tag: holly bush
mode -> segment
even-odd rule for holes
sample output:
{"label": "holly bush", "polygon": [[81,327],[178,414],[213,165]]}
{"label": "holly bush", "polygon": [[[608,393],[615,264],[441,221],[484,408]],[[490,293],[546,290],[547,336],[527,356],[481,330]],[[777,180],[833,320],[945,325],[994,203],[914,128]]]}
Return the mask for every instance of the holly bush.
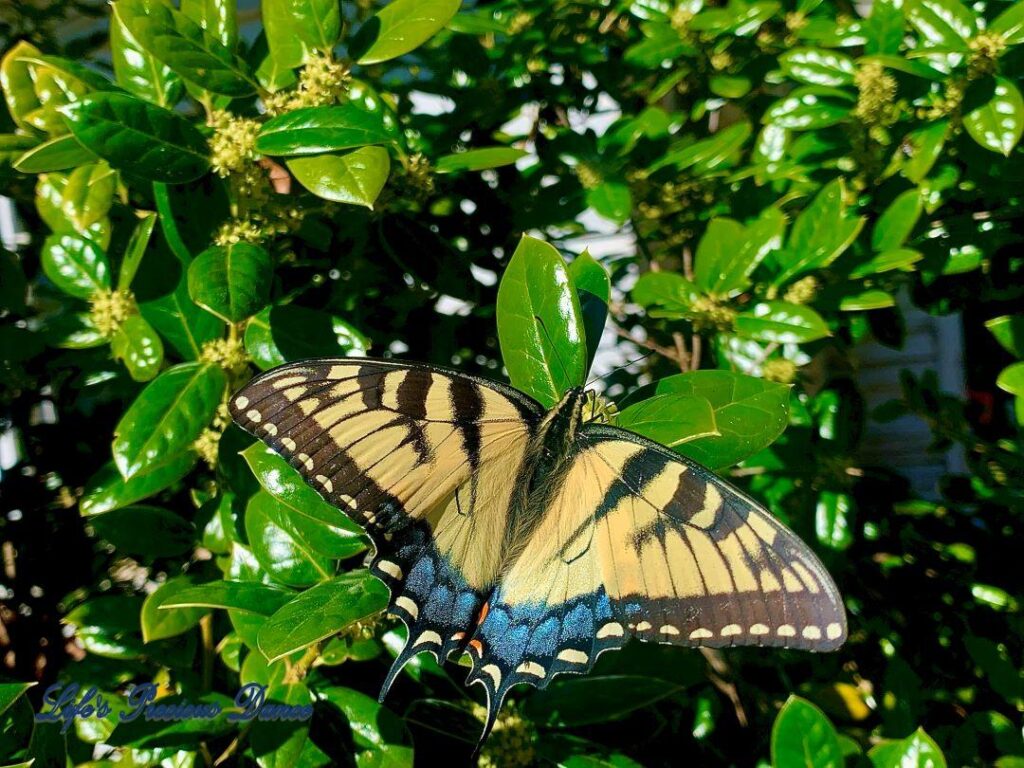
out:
{"label": "holly bush", "polygon": [[[482,712],[457,665],[417,657],[381,706],[375,696],[403,632],[383,612],[387,591],[361,567],[369,543],[360,529],[228,420],[226,398],[257,371],[306,357],[372,354],[432,362],[511,383],[548,405],[589,378],[598,390],[588,415],[643,433],[739,483],[815,548],[837,580],[849,610],[850,642],[829,656],[749,649],[699,652],[639,644],[603,657],[591,675],[514,693],[481,757],[481,765],[671,765],[876,766],[1024,766],[1020,547],[1024,490],[1024,315],[1020,315],[1024,3],[947,0],[877,0],[868,8],[841,0],[495,0],[354,0],[262,0],[259,16],[226,0],[115,0],[108,8],[80,0],[17,6],[1,44],[0,181],[26,236],[13,238],[6,213],[1,269],[3,583],[0,745],[9,762],[49,765],[409,765],[470,756]],[[869,413],[857,380],[857,345],[867,339],[900,348],[906,304],[964,319],[971,401],[941,391],[935,373],[903,375],[903,396]],[[927,499],[914,495],[899,468],[864,465],[858,447],[869,419],[898,435],[897,417],[924,419],[939,450],[959,449],[968,472],[948,475]],[[307,720],[230,719],[233,696],[244,683],[263,683],[272,701],[310,710]],[[221,706],[219,717],[119,721],[132,685],[168,705]],[[33,723],[33,712],[54,710],[52,683],[108,715]],[[87,16],[100,31],[71,38],[65,31]]]}

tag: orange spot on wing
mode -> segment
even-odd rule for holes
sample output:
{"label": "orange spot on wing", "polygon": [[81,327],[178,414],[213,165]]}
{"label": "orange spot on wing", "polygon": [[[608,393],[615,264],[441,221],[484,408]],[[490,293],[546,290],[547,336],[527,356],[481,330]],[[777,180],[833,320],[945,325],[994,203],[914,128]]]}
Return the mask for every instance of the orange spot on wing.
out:
{"label": "orange spot on wing", "polygon": [[483,655],[483,646],[480,640],[474,639],[467,644],[472,648],[476,650],[478,655],[481,656]]}
{"label": "orange spot on wing", "polygon": [[477,620],[477,624],[478,626],[482,624],[486,618],[489,612],[489,601],[483,604],[480,610]]}

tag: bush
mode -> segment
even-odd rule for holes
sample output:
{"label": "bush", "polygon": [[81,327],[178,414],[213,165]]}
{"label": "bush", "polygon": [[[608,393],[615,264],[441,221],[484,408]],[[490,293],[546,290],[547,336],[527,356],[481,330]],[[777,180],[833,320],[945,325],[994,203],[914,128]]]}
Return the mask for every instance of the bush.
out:
{"label": "bush", "polygon": [[[841,587],[850,616],[850,642],[830,656],[742,649],[699,652],[640,645],[603,657],[592,675],[514,694],[480,760],[485,765],[674,765],[681,749],[702,765],[1024,765],[1020,577],[1024,336],[1020,213],[1024,4],[876,0],[866,18],[839,1],[601,2],[394,0],[383,7],[332,0],[262,0],[262,25],[243,21],[225,0],[117,0],[103,17],[110,34],[68,42],[58,35],[64,12],[97,11],[87,3],[21,8],[0,69],[7,109],[0,138],[0,177],[31,238],[2,259],[3,347],[4,660],[13,682],[0,685],[3,751],[12,762],[113,764],[405,765],[472,751],[481,722],[460,670],[416,657],[382,707],[374,697],[402,633],[382,612],[387,592],[359,566],[368,540],[276,458],[229,423],[225,399],[257,371],[306,357],[372,354],[433,362],[513,383],[549,406],[566,387],[584,382],[596,354],[602,379],[601,417],[648,435],[740,483],[817,549]],[[898,348],[904,339],[900,293],[933,314],[961,312],[983,368],[970,373],[974,404],[940,392],[934,375],[904,377],[904,397],[869,415],[855,379],[855,345],[869,337]],[[128,684],[151,684],[160,701],[228,705],[242,683],[264,683],[273,701],[313,708],[312,719],[289,722],[210,720],[31,722],[52,682],[95,690],[116,713]],[[970,474],[946,477],[936,499],[914,498],[898,468],[862,466],[857,447],[867,418],[923,417],[940,449],[961,445]],[[591,257],[579,244],[591,229],[634,236],[637,246]]]}

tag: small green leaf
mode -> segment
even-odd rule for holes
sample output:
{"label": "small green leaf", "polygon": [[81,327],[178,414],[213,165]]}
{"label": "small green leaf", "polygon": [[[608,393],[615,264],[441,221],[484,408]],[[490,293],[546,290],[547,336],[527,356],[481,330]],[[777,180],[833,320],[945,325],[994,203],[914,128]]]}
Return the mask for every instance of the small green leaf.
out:
{"label": "small green leaf", "polygon": [[848,217],[844,200],[845,187],[842,176],[827,184],[796,219],[784,250],[776,256],[783,270],[775,277],[774,285],[780,285],[803,273],[828,266],[852,244],[863,226],[865,219]]}
{"label": "small green leaf", "polygon": [[702,295],[695,285],[680,274],[659,271],[645,273],[639,278],[632,291],[632,297],[635,302],[648,309],[648,313],[655,317],[664,316],[679,316],[687,314],[696,300]]}
{"label": "small green leaf", "polygon": [[46,238],[42,248],[41,259],[44,273],[56,286],[69,295],[79,298],[88,299],[97,291],[110,288],[109,262],[106,255],[99,246],[90,239],[70,234],[53,234]]}
{"label": "small green leaf", "polygon": [[140,315],[131,315],[122,324],[111,340],[111,351],[114,358],[123,362],[133,380],[143,382],[153,379],[159,371],[164,359],[164,351],[162,341],[150,324]]}
{"label": "small green leaf", "polygon": [[752,128],[748,122],[740,122],[723,129],[707,139],[701,140],[677,150],[670,151],[648,168],[648,173],[652,173],[662,168],[671,166],[678,171],[697,166],[699,171],[710,171],[724,164],[739,151],[751,134]]}
{"label": "small green leaf", "polygon": [[37,145],[17,158],[13,165],[15,169],[22,173],[31,174],[45,173],[72,168],[94,162],[97,158],[93,153],[77,141],[73,135],[61,135]]}
{"label": "small green leaf", "polygon": [[830,332],[823,318],[810,307],[781,301],[759,302],[752,308],[738,315],[736,321],[736,329],[739,334],[761,341],[781,343],[805,343],[829,336]]}
{"label": "small green leaf", "polygon": [[259,648],[271,662],[331,636],[356,622],[378,613],[386,608],[389,597],[388,588],[365,569],[346,573],[308,589],[272,615],[259,631]]}
{"label": "small green leaf", "polygon": [[1024,42],[1024,4],[1018,1],[1012,4],[996,17],[989,26],[988,31],[1000,35],[1003,39],[1006,45],[1016,45]]}
{"label": "small green leaf", "polygon": [[778,59],[784,73],[790,77],[805,84],[835,87],[853,85],[856,66],[852,58],[841,53],[810,48],[796,48],[783,53]]}
{"label": "small green leaf", "polygon": [[909,0],[903,11],[911,25],[915,27],[929,46],[962,53],[968,52],[967,41],[977,32],[977,21],[974,13],[957,0]]}
{"label": "small green leaf", "polygon": [[186,119],[174,112],[128,95],[119,93],[97,93],[69,106],[64,111],[70,129],[79,142],[114,167],[149,180],[171,183],[181,183],[199,178],[209,170],[208,149],[202,134]]}
{"label": "small green leaf", "polygon": [[256,149],[262,154],[275,155],[309,155],[320,154],[369,145],[388,143],[393,139],[385,128],[380,114],[366,111],[353,103],[340,106],[311,107],[290,111],[273,118],[263,126],[257,139]]}
{"label": "small green leaf", "polygon": [[585,250],[569,264],[568,273],[576,292],[580,305],[588,351],[587,366],[588,371],[594,358],[606,324],[611,291],[610,280],[607,270]]}
{"label": "small green leaf", "polygon": [[32,113],[40,109],[42,105],[36,91],[35,82],[28,63],[24,59],[38,56],[40,52],[36,47],[25,41],[19,41],[7,51],[0,62],[0,83],[9,113],[19,127],[32,131],[36,128],[27,118]]}
{"label": "small green leaf", "polygon": [[152,212],[139,212],[139,219],[126,247],[119,271],[117,287],[122,290],[129,289],[144,255],[156,224],[157,218],[156,214]]}
{"label": "small green leaf", "polygon": [[924,127],[909,133],[902,144],[903,149],[910,157],[902,163],[902,173],[907,179],[916,184],[920,184],[927,176],[942,151],[949,129],[949,120],[939,120]]}
{"label": "small green leaf", "polygon": [[913,734],[901,740],[886,741],[876,745],[867,753],[873,768],[946,768],[946,760],[937,744],[922,728],[918,728]]}
{"label": "small green leaf", "polygon": [[145,598],[140,615],[143,641],[147,643],[180,635],[197,625],[200,620],[208,611],[204,608],[180,608],[168,610],[161,609],[165,602],[171,599],[178,593],[193,586],[195,582],[193,578],[188,576],[180,576],[168,580]]}
{"label": "small green leaf", "polygon": [[587,348],[581,308],[564,261],[556,248],[542,241],[524,235],[509,262],[499,287],[497,303],[498,336],[505,365],[514,386],[532,396],[546,407],[551,407],[572,387],[584,385],[586,373]]}
{"label": "small green leaf", "polygon": [[996,383],[998,387],[1011,394],[1019,396],[1024,396],[1024,362],[1018,362],[1004,369],[998,376]]}
{"label": "small green leaf", "polygon": [[170,459],[143,474],[137,475],[126,481],[120,474],[114,462],[107,462],[88,482],[79,506],[82,515],[95,515],[124,507],[151,496],[173,485],[186,476],[197,460],[197,456],[191,452],[186,452]]}
{"label": "small green leaf", "polygon": [[75,231],[84,231],[107,215],[111,207],[116,186],[116,173],[105,163],[100,162],[76,168],[69,176],[62,195],[61,203],[62,213],[71,221]]}
{"label": "small green leaf", "polygon": [[817,130],[828,127],[842,121],[850,115],[853,107],[853,97],[844,91],[820,86],[803,86],[773,103],[764,113],[762,122],[787,129],[799,131]]}
{"label": "small green leaf", "polygon": [[290,361],[320,357],[359,356],[365,354],[370,345],[370,341],[343,319],[325,312],[292,305],[277,305],[263,310],[247,322],[244,338],[246,351],[257,365],[264,371]]}
{"label": "small green leaf", "polygon": [[0,684],[0,714],[6,712],[16,700],[22,696],[29,688],[33,687],[37,683],[33,682],[23,683],[20,682],[16,683],[4,683]]}
{"label": "small green leaf", "polygon": [[269,301],[273,271],[270,256],[262,247],[243,242],[223,246],[213,246],[197,256],[188,268],[188,292],[193,301],[226,322],[239,322],[259,312]]}
{"label": "small green leaf", "polygon": [[633,203],[629,185],[622,181],[607,180],[586,191],[585,198],[587,205],[604,218],[616,223],[621,224],[627,221],[632,211]]}
{"label": "small green leaf", "polygon": [[1005,315],[988,320],[985,324],[988,329],[1002,346],[1017,358],[1024,358],[1024,315]]}
{"label": "small green leaf", "polygon": [[360,65],[374,64],[392,59],[414,50],[435,35],[453,18],[460,8],[461,0],[393,0],[360,27],[350,46],[353,56]]}
{"label": "small green leaf", "polygon": [[287,166],[302,185],[316,196],[329,200],[372,208],[390,173],[390,157],[387,150],[378,146],[368,146],[341,155],[333,154],[312,155],[292,158],[287,161]]}
{"label": "small green leaf", "polygon": [[921,253],[914,250],[902,248],[898,248],[891,250],[883,251],[865,262],[859,265],[850,273],[850,277],[856,279],[895,270],[910,271],[912,266],[924,257]]}
{"label": "small green leaf", "polygon": [[841,311],[867,311],[895,306],[896,300],[892,294],[880,289],[867,289],[842,296],[839,307]]}
{"label": "small green leaf", "polygon": [[981,146],[994,152],[1000,153],[1007,157],[1019,142],[1024,131],[1024,99],[1015,84],[1008,79],[999,76],[996,80],[994,95],[989,101],[963,116],[964,124],[969,135]]}
{"label": "small green leaf", "polygon": [[916,224],[923,209],[923,200],[920,191],[916,189],[911,189],[902,193],[893,200],[879,218],[872,232],[872,248],[877,252],[900,248],[906,241]]}
{"label": "small green leaf", "polygon": [[777,716],[771,733],[771,751],[773,768],[791,768],[796,765],[805,768],[843,768],[844,761],[836,730],[829,720],[816,706],[792,694]]}
{"label": "small green leaf", "polygon": [[744,226],[731,218],[716,218],[709,221],[705,233],[698,243],[694,265],[694,281],[699,289],[707,293],[726,295],[733,290],[738,290],[746,285],[747,264],[736,265],[737,256],[743,253],[744,249],[739,246],[744,240]]}
{"label": "small green leaf", "polygon": [[160,606],[165,610],[172,607],[193,607],[229,609],[260,616],[270,616],[296,596],[295,592],[279,587],[247,581],[222,580],[188,587],[178,591]]}
{"label": "small green leaf", "polygon": [[818,541],[827,548],[843,552],[850,547],[854,539],[854,521],[855,501],[849,494],[823,490],[818,499],[815,517],[815,531]]}
{"label": "small green leaf", "polygon": [[473,149],[463,152],[453,154],[443,155],[437,159],[434,169],[436,173],[443,174],[465,171],[478,171],[510,165],[528,154],[526,151],[510,147],[489,147]]}
{"label": "small green leaf", "polygon": [[188,449],[213,418],[226,386],[225,372],[213,364],[183,363],[166,370],[146,387],[123,415],[115,431],[113,454],[116,465],[122,476],[128,480],[162,464]]}
{"label": "small green leaf", "polygon": [[191,549],[195,541],[196,533],[194,525],[177,514],[159,507],[142,505],[125,507],[91,516],[89,522],[97,536],[113,544],[118,551],[126,555],[153,557],[166,557],[181,554]]}
{"label": "small green leaf", "polygon": [[711,403],[703,397],[671,393],[658,394],[629,406],[619,413],[618,425],[674,449],[697,438],[721,435],[717,429]]}
{"label": "small green leaf", "polygon": [[327,53],[333,49],[341,37],[342,23],[339,0],[261,0],[261,16],[271,54],[279,66],[290,69],[304,64],[313,52]]}

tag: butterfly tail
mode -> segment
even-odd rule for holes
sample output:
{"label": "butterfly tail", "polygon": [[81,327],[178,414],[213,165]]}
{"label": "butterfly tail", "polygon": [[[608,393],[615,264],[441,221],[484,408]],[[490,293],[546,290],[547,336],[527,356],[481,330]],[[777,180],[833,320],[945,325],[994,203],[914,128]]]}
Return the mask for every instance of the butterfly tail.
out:
{"label": "butterfly tail", "polygon": [[411,643],[407,643],[395,659],[388,672],[383,683],[378,698],[378,703],[383,703],[392,685],[405,666],[421,649],[415,649],[411,647]]}

